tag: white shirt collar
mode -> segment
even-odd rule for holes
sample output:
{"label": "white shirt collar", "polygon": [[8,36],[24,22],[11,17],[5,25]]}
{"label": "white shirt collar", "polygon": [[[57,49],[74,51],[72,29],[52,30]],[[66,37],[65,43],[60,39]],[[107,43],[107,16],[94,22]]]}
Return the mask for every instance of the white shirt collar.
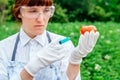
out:
{"label": "white shirt collar", "polygon": [[45,46],[48,42],[48,38],[46,32],[48,31],[45,30],[41,35],[37,35],[34,39],[43,46]]}
{"label": "white shirt collar", "polygon": [[38,35],[34,38],[33,39],[28,36],[23,30],[21,27],[20,32],[20,41],[22,46],[24,46],[28,43],[30,42],[28,41],[35,40],[36,41],[43,46],[47,44],[48,43],[48,39],[46,35],[46,30],[42,33],[44,34]]}

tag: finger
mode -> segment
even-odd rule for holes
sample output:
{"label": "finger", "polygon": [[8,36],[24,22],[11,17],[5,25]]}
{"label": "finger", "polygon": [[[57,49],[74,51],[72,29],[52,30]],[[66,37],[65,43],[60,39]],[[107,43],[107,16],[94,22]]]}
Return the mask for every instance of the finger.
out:
{"label": "finger", "polygon": [[96,32],[94,38],[94,43],[95,45],[97,41],[100,34],[98,33],[100,32]]}
{"label": "finger", "polygon": [[85,42],[85,36],[83,35],[81,36],[80,36],[79,49],[81,53],[82,51],[81,55],[82,54],[88,53],[86,49],[86,44],[85,46],[86,42],[85,44],[86,40]]}
{"label": "finger", "polygon": [[90,36],[89,32],[85,32],[84,36],[83,45],[84,43],[84,48],[87,49],[89,48],[89,44],[88,46],[89,40],[89,34]]}
{"label": "finger", "polygon": [[94,31],[91,31],[90,33],[89,40],[89,45],[91,49],[94,45],[94,35],[95,35]]}
{"label": "finger", "polygon": [[79,45],[78,43],[79,49],[80,51],[85,52],[84,48],[85,50],[84,46],[85,48],[84,40],[84,35],[81,35],[79,41]]}

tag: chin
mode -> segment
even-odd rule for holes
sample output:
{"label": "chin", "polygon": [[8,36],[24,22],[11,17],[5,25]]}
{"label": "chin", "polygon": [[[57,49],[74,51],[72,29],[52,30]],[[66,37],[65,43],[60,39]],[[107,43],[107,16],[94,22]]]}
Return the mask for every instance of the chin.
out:
{"label": "chin", "polygon": [[36,33],[36,35],[40,35],[43,34],[44,31]]}

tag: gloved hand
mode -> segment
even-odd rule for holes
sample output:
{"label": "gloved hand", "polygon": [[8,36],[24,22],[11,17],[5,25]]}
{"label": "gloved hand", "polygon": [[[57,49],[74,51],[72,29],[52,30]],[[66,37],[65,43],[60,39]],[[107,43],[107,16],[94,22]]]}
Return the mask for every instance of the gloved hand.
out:
{"label": "gloved hand", "polygon": [[65,57],[65,45],[63,44],[59,44],[59,41],[64,38],[60,38],[58,39],[57,39],[53,41],[49,44],[46,46],[41,50],[37,53],[35,53],[35,55],[25,67],[25,70],[30,74],[33,76],[41,69],[44,68],[54,62],[60,60]]}
{"label": "gloved hand", "polygon": [[71,54],[70,61],[70,63],[75,64],[80,64],[82,62],[82,58],[87,56],[89,52],[90,53],[92,51],[97,41],[99,36],[99,32],[90,31],[92,32],[88,33],[90,32],[85,32],[85,34],[80,36],[78,45],[73,51]]}

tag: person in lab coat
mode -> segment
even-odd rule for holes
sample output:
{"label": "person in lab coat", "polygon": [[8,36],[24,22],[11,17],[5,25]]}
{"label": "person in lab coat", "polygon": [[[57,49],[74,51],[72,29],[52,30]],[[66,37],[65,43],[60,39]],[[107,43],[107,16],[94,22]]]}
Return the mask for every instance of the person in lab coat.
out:
{"label": "person in lab coat", "polygon": [[59,41],[67,37],[53,33],[46,30],[49,19],[53,16],[55,9],[54,5],[52,0],[15,0],[14,8],[13,9],[13,13],[17,20],[19,20],[21,23],[20,31],[17,33],[5,39],[0,41],[0,80],[81,80],[80,73],[80,63],[82,62],[82,58],[87,56],[93,49],[98,39],[99,33],[100,32],[95,32],[91,31],[91,33],[87,32],[83,35],[82,36],[81,34],[78,42],[78,46],[77,44],[76,48],[70,40],[62,44],[59,43]]}

